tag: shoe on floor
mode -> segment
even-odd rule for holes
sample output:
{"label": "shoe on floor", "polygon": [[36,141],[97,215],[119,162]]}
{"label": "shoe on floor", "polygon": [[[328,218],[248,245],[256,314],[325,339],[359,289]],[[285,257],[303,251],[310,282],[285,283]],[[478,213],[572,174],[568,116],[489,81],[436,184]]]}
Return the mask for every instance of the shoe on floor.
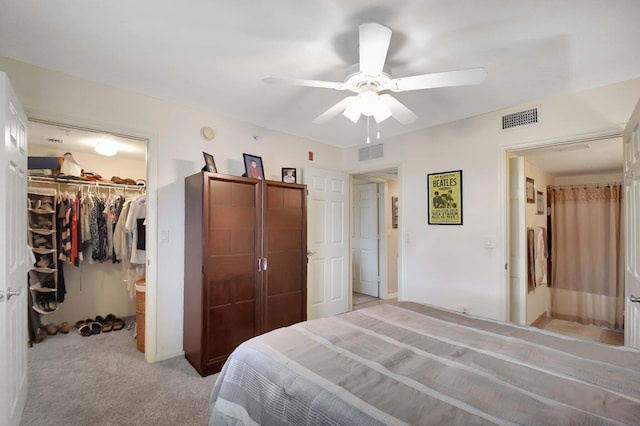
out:
{"label": "shoe on floor", "polygon": [[90,324],[92,334],[97,334],[101,333],[102,329],[102,324],[101,324],[98,322],[94,322]]}
{"label": "shoe on floor", "polygon": [[64,322],[60,324],[59,329],[59,330],[61,333],[68,334],[71,328],[70,324],[68,322]]}
{"label": "shoe on floor", "polygon": [[123,329],[125,324],[125,321],[119,318],[115,318],[113,321],[113,330],[115,330],[115,331]]}
{"label": "shoe on floor", "polygon": [[81,336],[86,337],[90,336],[94,333],[92,333],[91,325],[87,324],[86,324],[79,328],[78,332]]}

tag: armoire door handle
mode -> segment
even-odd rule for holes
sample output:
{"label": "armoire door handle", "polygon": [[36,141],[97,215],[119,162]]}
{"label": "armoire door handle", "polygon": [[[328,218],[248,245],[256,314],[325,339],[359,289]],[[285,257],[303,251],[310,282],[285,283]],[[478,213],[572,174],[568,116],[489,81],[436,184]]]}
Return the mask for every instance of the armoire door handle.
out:
{"label": "armoire door handle", "polygon": [[631,294],[629,297],[629,300],[632,302],[640,302],[640,297],[635,297],[635,296]]}
{"label": "armoire door handle", "polygon": [[258,271],[262,271],[267,270],[267,259],[265,258],[260,258],[262,259],[258,259]]}

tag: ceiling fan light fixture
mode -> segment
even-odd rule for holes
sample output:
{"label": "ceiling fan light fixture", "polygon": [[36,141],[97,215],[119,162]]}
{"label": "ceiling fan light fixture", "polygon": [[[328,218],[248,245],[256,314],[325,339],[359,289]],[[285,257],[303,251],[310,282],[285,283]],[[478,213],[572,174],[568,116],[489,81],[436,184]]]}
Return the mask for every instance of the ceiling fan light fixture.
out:
{"label": "ceiling fan light fixture", "polygon": [[373,115],[377,123],[380,123],[393,115],[391,111],[385,104],[380,101],[378,101],[375,109],[376,109]]}
{"label": "ceiling fan light fixture", "polygon": [[356,123],[358,122],[361,114],[361,109],[360,105],[361,103],[359,99],[355,99],[357,100],[353,102],[343,111],[343,116],[344,116],[353,122]]}

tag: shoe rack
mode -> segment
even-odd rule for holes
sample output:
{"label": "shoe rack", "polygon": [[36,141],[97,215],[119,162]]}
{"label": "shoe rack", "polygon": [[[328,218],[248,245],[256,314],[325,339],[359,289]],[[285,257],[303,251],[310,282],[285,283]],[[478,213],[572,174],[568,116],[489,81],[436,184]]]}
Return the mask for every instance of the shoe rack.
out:
{"label": "shoe rack", "polygon": [[29,188],[27,193],[28,199],[28,243],[32,249],[35,261],[29,273],[29,286],[33,299],[33,309],[43,315],[57,310],[57,254],[56,221],[56,212],[55,208],[57,193],[55,189],[41,188]]}

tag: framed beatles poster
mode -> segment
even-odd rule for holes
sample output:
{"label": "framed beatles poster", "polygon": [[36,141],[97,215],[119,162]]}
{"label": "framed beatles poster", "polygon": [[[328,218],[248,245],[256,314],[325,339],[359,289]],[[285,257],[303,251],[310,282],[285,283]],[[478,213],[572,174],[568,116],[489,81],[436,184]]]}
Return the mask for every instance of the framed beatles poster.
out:
{"label": "framed beatles poster", "polygon": [[428,224],[449,225],[463,225],[462,194],[462,170],[448,172],[428,174],[427,204],[428,206]]}

